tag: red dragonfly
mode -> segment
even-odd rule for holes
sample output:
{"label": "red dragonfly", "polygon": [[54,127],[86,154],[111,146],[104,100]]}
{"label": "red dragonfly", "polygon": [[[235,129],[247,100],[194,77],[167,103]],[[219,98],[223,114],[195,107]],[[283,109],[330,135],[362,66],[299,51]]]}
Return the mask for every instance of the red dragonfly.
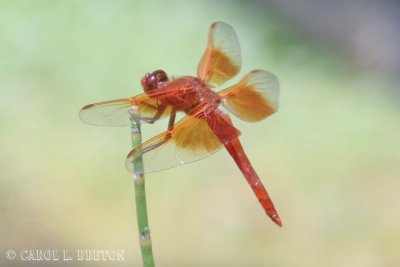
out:
{"label": "red dragonfly", "polygon": [[[107,101],[88,105],[82,108],[80,112],[80,117],[83,122],[94,125],[115,126],[130,125],[130,111],[132,107],[137,108],[141,123],[152,123],[162,118],[169,117],[168,130],[152,138],[130,152],[126,160],[126,167],[132,173],[134,160],[139,157],[143,157],[145,173],[163,170],[207,157],[217,151],[224,146],[232,157],[248,182],[268,216],[278,225],[283,225],[266,190],[246,155],[238,138],[240,133],[233,125],[229,117],[219,108],[222,106],[239,118],[245,121],[253,122],[262,120],[277,111],[279,95],[279,81],[273,74],[263,70],[253,70],[243,77],[238,83],[219,92],[215,92],[210,89],[221,85],[236,75],[240,71],[242,63],[239,43],[235,32],[231,26],[222,22],[215,22],[210,27],[207,47],[201,59],[197,69],[197,77],[185,76],[170,80],[166,73],[162,69],[146,74],[141,81],[144,93],[128,98]],[[177,111],[183,112],[187,115],[175,124],[175,119]]]}

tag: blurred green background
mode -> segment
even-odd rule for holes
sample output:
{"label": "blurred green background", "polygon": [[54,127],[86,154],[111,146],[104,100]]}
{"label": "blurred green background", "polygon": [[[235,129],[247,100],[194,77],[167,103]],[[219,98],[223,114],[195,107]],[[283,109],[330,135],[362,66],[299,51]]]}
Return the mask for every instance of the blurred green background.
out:
{"label": "blurred green background", "polygon": [[[343,5],[315,5],[305,0],[291,5],[289,1],[77,1],[1,1],[0,8],[0,266],[142,266],[137,237],[133,183],[124,166],[124,159],[130,148],[129,128],[120,127],[108,128],[88,126],[79,121],[78,110],[89,103],[141,94],[140,78],[147,72],[161,68],[172,74],[195,75],[198,61],[205,47],[209,24],[222,20],[234,26],[241,43],[243,62],[242,75],[255,68],[266,69],[277,75],[281,83],[280,111],[265,121],[253,125],[232,119],[242,133],[241,140],[249,157],[270,193],[285,225],[280,230],[268,219],[228,153],[223,151],[201,161],[147,176],[148,206],[156,266],[255,266],[364,266],[400,267],[400,186],[399,165],[400,161],[398,67],[392,59],[399,55],[396,47],[381,39],[381,31],[391,37],[389,18],[396,18],[393,8],[379,9],[381,16],[373,15],[375,9],[350,8]],[[29,262],[6,260],[5,252],[11,249],[124,249],[127,257],[124,262]],[[143,127],[145,139],[165,129],[167,121]],[[366,20],[356,19],[366,11]]]}

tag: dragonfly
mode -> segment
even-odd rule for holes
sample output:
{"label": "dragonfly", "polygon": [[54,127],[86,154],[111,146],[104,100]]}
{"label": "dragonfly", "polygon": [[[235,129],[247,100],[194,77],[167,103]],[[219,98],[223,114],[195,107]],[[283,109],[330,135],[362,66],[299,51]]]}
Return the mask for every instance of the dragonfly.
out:
{"label": "dragonfly", "polygon": [[[198,65],[196,76],[182,76],[171,79],[164,70],[158,70],[145,74],[141,81],[144,93],[132,97],[96,103],[85,106],[80,111],[80,119],[85,123],[93,125],[112,126],[122,126],[131,124],[131,111],[134,107],[137,111],[137,119],[142,123],[153,123],[164,118],[169,118],[167,129],[130,151],[126,159],[126,166],[129,172],[134,173],[134,162],[137,158],[143,157],[144,173],[159,171],[202,159],[218,151],[224,146],[244,176],[266,213],[279,227],[283,225],[270,197],[248,158],[239,140],[240,132],[233,124],[230,118],[220,107],[223,107],[239,119],[249,122],[257,122],[273,114],[278,110],[279,94],[279,81],[275,75],[265,70],[253,70],[248,73],[237,83],[218,92],[211,90],[234,77],[240,72],[242,64],[241,51],[237,35],[231,26],[223,22],[214,22],[209,29],[207,46]],[[177,112],[184,112],[184,117],[175,123]]]}

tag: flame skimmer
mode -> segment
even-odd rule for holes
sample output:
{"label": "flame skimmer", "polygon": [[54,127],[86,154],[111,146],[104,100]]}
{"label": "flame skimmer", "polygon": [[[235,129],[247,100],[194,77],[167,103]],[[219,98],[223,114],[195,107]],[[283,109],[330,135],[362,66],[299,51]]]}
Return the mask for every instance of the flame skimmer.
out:
{"label": "flame skimmer", "polygon": [[[198,65],[196,77],[186,76],[170,80],[164,71],[159,70],[146,74],[141,81],[144,93],[128,98],[107,101],[88,105],[82,108],[80,112],[80,117],[83,122],[94,125],[115,126],[130,125],[130,108],[135,107],[138,111],[141,123],[152,123],[160,119],[169,117],[168,130],[154,137],[135,148],[127,155],[126,166],[129,171],[133,173],[133,161],[141,155],[143,159],[145,173],[163,170],[182,164],[199,160],[212,154],[224,146],[230,154],[245,177],[268,216],[278,225],[283,225],[266,190],[246,155],[238,138],[240,133],[233,125],[229,117],[219,109],[223,106],[237,117],[245,121],[254,122],[262,120],[277,111],[279,95],[279,81],[273,74],[263,70],[253,70],[246,75],[236,84],[216,93],[210,89],[219,86],[236,75],[240,71],[242,63],[239,43],[235,32],[231,26],[222,22],[215,22],[210,27],[208,38],[208,45]],[[177,112],[183,112],[187,115],[175,124],[175,116]]]}

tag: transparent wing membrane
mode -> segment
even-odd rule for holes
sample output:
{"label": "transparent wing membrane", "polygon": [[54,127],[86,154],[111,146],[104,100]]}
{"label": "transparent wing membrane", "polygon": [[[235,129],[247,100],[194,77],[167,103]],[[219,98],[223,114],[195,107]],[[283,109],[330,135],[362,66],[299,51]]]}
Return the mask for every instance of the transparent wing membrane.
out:
{"label": "transparent wing membrane", "polygon": [[87,124],[105,126],[123,126],[130,125],[130,115],[129,110],[135,105],[139,110],[140,118],[143,123],[153,122],[154,118],[160,119],[169,115],[172,110],[170,106],[162,106],[159,101],[155,100],[145,94],[141,94],[134,97],[107,101],[91,104],[86,106],[81,109],[79,115],[81,120]]}
{"label": "transparent wing membrane", "polygon": [[215,22],[210,27],[208,38],[208,45],[202,57],[198,66],[197,75],[200,78],[208,82],[212,87],[219,86],[236,75],[240,71],[242,63],[240,48],[239,42],[235,32],[231,26],[222,22]]}
{"label": "transparent wing membrane", "polygon": [[167,131],[152,138],[130,152],[127,157],[126,162],[126,166],[129,172],[133,172],[133,161],[137,158],[143,156],[144,172],[146,173],[158,171],[174,167],[183,164],[199,160],[212,154],[222,148],[224,142],[229,142],[230,140],[239,136],[240,132],[233,127],[227,115],[217,110],[205,117],[201,117],[201,112],[194,115],[188,115],[178,122],[175,126],[172,131]]}

